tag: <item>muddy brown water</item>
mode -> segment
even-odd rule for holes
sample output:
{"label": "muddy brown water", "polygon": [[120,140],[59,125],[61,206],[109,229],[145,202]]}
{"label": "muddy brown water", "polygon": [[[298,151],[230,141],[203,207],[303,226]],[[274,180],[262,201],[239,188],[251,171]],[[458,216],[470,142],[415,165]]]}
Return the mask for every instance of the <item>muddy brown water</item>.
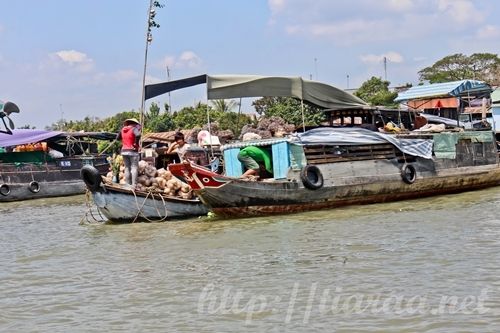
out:
{"label": "muddy brown water", "polygon": [[116,225],[98,223],[78,224],[86,211],[84,196],[0,204],[0,331],[5,332],[500,332],[500,188],[410,201],[354,207],[282,216],[228,220],[189,219],[181,222]]}

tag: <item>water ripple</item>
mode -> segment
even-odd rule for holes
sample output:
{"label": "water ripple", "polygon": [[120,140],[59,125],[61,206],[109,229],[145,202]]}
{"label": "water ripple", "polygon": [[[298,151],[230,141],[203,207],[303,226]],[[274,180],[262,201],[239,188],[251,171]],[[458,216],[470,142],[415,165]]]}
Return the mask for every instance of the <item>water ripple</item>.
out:
{"label": "water ripple", "polygon": [[78,225],[86,210],[83,197],[5,204],[0,207],[0,294],[0,331],[59,332],[116,332],[145,331],[212,332],[216,331],[281,332],[323,331],[342,332],[496,332],[500,326],[500,221],[496,210],[500,201],[500,188],[404,202],[364,206],[273,217],[210,221],[195,219],[180,222],[124,225],[96,224]]}

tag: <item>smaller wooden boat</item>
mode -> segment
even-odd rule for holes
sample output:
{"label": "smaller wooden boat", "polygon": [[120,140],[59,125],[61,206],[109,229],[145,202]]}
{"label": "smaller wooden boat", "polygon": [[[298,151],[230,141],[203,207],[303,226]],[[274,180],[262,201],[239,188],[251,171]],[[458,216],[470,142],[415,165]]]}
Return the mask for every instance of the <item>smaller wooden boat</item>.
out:
{"label": "smaller wooden boat", "polygon": [[209,209],[197,198],[193,199],[185,199],[153,192],[137,191],[129,187],[120,185],[115,183],[105,183],[102,178],[97,169],[89,165],[85,165],[81,170],[81,177],[85,183],[87,188],[92,194],[93,201],[100,213],[106,217],[109,221],[116,222],[126,223],[142,221],[157,222],[206,215]]}

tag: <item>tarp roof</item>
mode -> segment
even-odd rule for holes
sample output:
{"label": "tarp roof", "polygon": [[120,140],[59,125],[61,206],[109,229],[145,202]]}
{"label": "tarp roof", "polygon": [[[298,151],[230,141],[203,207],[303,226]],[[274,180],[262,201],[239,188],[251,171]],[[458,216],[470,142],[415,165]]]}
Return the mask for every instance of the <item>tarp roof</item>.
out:
{"label": "tarp roof", "polygon": [[34,143],[46,140],[53,137],[57,136],[63,132],[56,131],[34,130],[28,129],[17,129],[12,131],[11,135],[4,134],[0,134],[0,147],[7,147],[25,144]]}
{"label": "tarp roof", "polygon": [[357,97],[338,88],[322,83],[303,79],[300,77],[271,77],[251,75],[201,75],[195,77],[149,85],[145,86],[145,98],[146,100],[168,92],[200,84],[206,83],[207,87],[207,96],[209,100],[218,99],[227,99],[245,97],[292,97],[303,100],[322,108],[338,108],[359,107],[368,106],[365,102]]}
{"label": "tarp roof", "polygon": [[[147,133],[143,135],[143,143],[157,142],[166,143],[170,143],[174,141],[174,138],[175,134],[179,131],[169,131],[165,132],[159,132]],[[186,139],[192,136],[192,135],[194,131],[195,130],[192,129],[188,130],[180,130],[180,132],[184,135]]]}
{"label": "tarp roof", "polygon": [[403,92],[399,93],[395,101],[402,101],[433,98],[440,97],[456,97],[468,94],[486,93],[492,90],[490,86],[482,81],[472,80],[460,80],[462,81],[457,81],[416,86],[409,89]]}
{"label": "tarp roof", "polygon": [[50,131],[31,129],[13,129],[11,135],[7,134],[0,134],[0,147],[7,147],[25,144],[35,143],[50,140],[51,141],[63,139],[70,137],[75,138],[87,138],[99,140],[114,140],[118,134],[106,132],[70,132]]}
{"label": "tarp roof", "polygon": [[300,143],[305,144],[343,145],[357,145],[376,144],[389,142],[403,152],[413,156],[418,156],[428,159],[432,159],[432,153],[433,141],[421,139],[399,139],[393,135],[373,131],[357,127],[337,128],[326,127],[324,128],[316,128],[302,133],[298,133],[297,137]]}

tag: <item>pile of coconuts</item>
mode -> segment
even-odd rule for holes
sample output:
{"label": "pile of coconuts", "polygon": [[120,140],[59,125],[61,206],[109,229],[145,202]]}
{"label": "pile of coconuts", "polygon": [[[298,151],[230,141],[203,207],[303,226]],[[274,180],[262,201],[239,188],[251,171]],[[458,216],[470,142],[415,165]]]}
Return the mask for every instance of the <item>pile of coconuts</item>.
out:
{"label": "pile of coconuts", "polygon": [[[193,192],[191,188],[188,184],[182,182],[171,174],[171,172],[163,168],[157,169],[143,160],[139,161],[137,184],[135,190],[138,191],[158,193],[162,195],[179,197],[185,199],[193,199]],[[124,173],[125,168],[123,164],[120,166],[119,179],[119,184],[126,184]],[[110,170],[106,176],[105,182],[112,183],[113,174]]]}

